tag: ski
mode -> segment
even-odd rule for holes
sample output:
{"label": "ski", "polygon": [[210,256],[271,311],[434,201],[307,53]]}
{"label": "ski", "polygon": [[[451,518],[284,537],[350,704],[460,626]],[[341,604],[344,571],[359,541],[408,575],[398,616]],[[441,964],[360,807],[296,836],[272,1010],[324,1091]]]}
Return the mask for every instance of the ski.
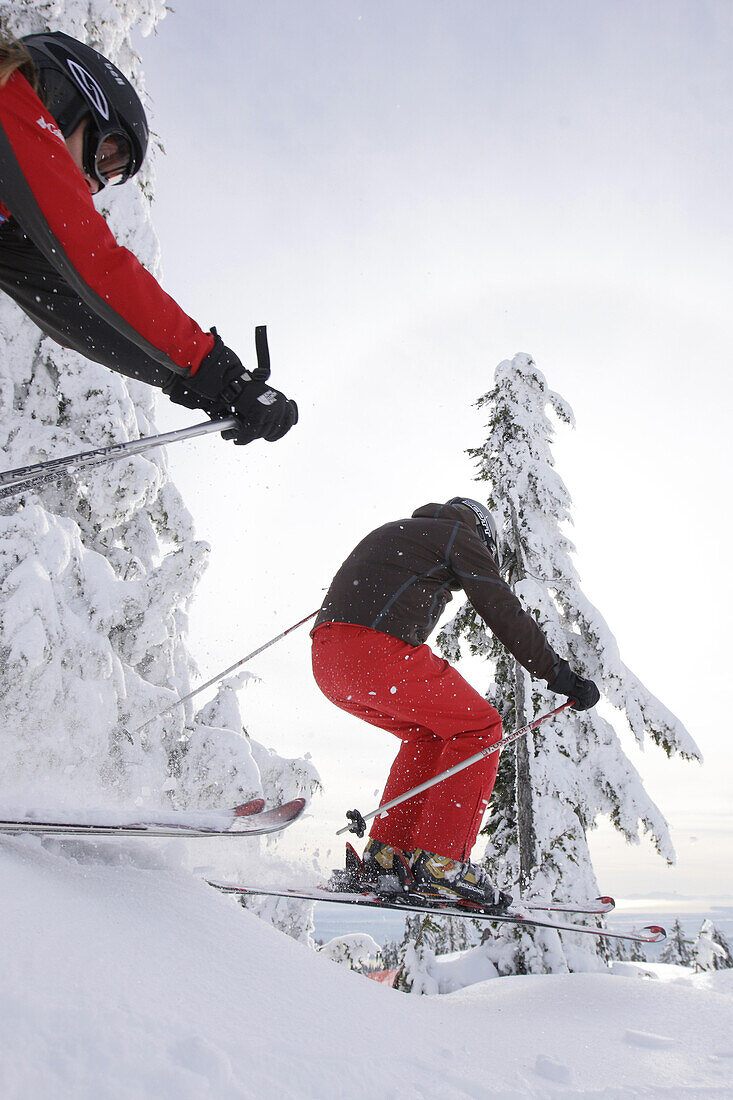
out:
{"label": "ski", "polygon": [[299,798],[269,809],[264,809],[264,801],[259,799],[222,811],[157,811],[148,818],[131,811],[94,811],[83,815],[89,819],[83,822],[76,819],[62,820],[65,815],[54,814],[52,819],[30,817],[0,818],[0,834],[9,835],[27,834],[53,836],[191,838],[222,836],[231,838],[262,835],[276,832],[290,825],[300,817],[305,807],[305,799]]}
{"label": "ski", "polygon": [[573,913],[581,915],[603,915],[612,911],[615,907],[615,900],[608,896],[602,896],[591,902],[576,904],[566,902],[550,902],[522,901],[518,903],[522,909],[530,911],[541,911],[563,913]]}
{"label": "ski", "polygon": [[511,910],[501,913],[490,913],[470,903],[455,904],[441,899],[431,899],[415,893],[383,895],[375,892],[353,893],[329,890],[326,886],[316,889],[283,889],[218,882],[209,880],[209,885],[224,893],[231,893],[243,896],[266,896],[361,906],[370,908],[422,913],[429,915],[469,918],[484,921],[546,928],[561,932],[588,934],[604,939],[614,939],[642,943],[661,943],[667,936],[663,927],[655,925],[649,926],[638,933],[624,933],[571,923],[561,923],[524,915],[520,912]]}

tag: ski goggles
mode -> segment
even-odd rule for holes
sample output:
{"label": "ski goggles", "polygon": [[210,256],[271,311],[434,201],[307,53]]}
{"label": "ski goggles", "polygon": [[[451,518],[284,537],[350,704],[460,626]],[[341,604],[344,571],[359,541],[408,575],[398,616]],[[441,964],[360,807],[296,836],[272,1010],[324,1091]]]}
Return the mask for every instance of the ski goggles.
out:
{"label": "ski goggles", "polygon": [[136,168],[129,139],[122,133],[116,132],[101,134],[90,125],[86,129],[84,136],[83,156],[84,170],[89,177],[96,180],[103,187],[108,184],[117,185],[122,184],[133,175]]}

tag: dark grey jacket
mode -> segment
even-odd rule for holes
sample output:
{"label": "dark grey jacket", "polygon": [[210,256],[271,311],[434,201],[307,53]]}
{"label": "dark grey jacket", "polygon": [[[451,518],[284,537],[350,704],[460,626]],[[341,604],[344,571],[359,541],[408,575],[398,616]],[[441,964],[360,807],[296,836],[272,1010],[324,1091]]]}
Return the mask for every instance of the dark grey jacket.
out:
{"label": "dark grey jacket", "polygon": [[346,559],[334,578],[316,620],[315,628],[328,621],[360,625],[389,634],[415,646],[424,643],[437,623],[453,593],[462,589],[489,629],[533,676],[551,683],[561,670],[561,660],[548,643],[533,617],[526,612],[508,585],[502,580],[497,567],[470,517],[452,505],[430,504],[416,510],[412,517],[383,525],[365,537]]}

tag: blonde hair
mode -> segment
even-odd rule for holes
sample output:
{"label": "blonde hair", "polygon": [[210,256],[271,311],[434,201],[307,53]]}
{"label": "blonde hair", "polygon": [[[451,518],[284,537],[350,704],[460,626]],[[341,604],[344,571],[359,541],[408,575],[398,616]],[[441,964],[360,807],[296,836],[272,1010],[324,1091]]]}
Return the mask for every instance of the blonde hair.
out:
{"label": "blonde hair", "polygon": [[38,89],[38,78],[36,68],[29,52],[23,43],[8,32],[0,29],[0,87],[5,86],[14,72],[19,71],[31,85],[36,92]]}

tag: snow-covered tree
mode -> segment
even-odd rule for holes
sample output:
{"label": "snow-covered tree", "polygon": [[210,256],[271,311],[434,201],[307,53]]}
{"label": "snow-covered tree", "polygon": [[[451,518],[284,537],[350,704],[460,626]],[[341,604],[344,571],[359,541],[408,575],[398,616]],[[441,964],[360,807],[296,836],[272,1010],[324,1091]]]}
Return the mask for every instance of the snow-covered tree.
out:
{"label": "snow-covered tree", "polygon": [[719,931],[711,920],[705,919],[691,949],[691,962],[696,971],[726,969],[733,967],[733,953],[730,946],[724,936]]}
{"label": "snow-covered tree", "polygon": [[679,919],[677,918],[668,934],[667,942],[659,956],[659,961],[666,964],[684,966],[691,966],[691,942],[687,937]]}
{"label": "snow-covered tree", "polygon": [[381,950],[383,966],[387,969],[397,970],[400,960],[400,952],[401,944],[395,940],[390,939],[381,944]]}
{"label": "snow-covered tree", "polygon": [[[309,793],[318,778],[311,764],[282,760],[245,736],[232,681],[221,686],[215,699],[197,714],[192,703],[171,709],[161,720],[154,717],[190,689],[194,669],[186,641],[187,609],[206,563],[208,546],[194,537],[192,519],[168,475],[164,453],[153,451],[0,500],[0,799],[7,806],[79,806],[123,803],[141,806],[231,804],[258,795]],[[0,437],[5,467],[10,468],[155,433],[156,390],[82,358],[47,339],[5,296],[0,301]],[[127,74],[145,100],[141,61],[131,45],[132,30],[148,34],[167,10],[163,0],[0,0],[2,30],[18,35],[60,29],[98,48]],[[151,219],[156,149],[152,148],[142,172],[123,188],[106,188],[95,200],[117,239],[157,276],[161,261]]]}
{"label": "snow-covered tree", "polygon": [[345,966],[356,972],[362,973],[378,969],[383,963],[380,947],[371,935],[364,933],[350,933],[330,940],[319,949],[321,954],[335,962]]}
{"label": "snow-covered tree", "polygon": [[[648,961],[645,945],[637,942],[620,940],[607,941],[604,956],[607,962],[618,961],[643,962]],[[632,928],[632,933],[641,934],[643,930],[639,928]]]}
{"label": "snow-covered tree", "polygon": [[449,952],[441,951],[442,935],[441,925],[445,919],[430,914],[424,917],[416,914],[407,919],[403,940],[398,954],[397,973],[394,983],[394,989],[419,995],[449,993],[469,985],[499,976],[499,969],[483,947],[470,947],[470,922],[461,918],[454,923],[463,925],[462,944]]}
{"label": "snow-covered tree", "polygon": [[395,987],[403,991],[417,993],[438,992],[443,990],[433,989],[434,980],[431,974],[437,960],[470,949],[478,940],[478,935],[472,923],[460,918],[443,917],[433,914],[422,915],[417,913],[407,915],[402,941],[399,945],[392,945],[384,951],[387,966],[398,969]]}
{"label": "snow-covered tree", "polygon": [[714,925],[712,935],[713,941],[722,949],[722,953],[716,954],[714,969],[733,969],[733,945],[717,926]]}
{"label": "snow-covered tree", "polygon": [[434,934],[434,948],[437,955],[443,955],[465,950],[475,945],[479,938],[473,924],[462,918],[441,917],[435,920],[436,928]]}
{"label": "snow-covered tree", "polygon": [[[486,483],[486,498],[504,530],[507,549],[504,563],[510,583],[528,611],[533,614],[553,647],[579,674],[594,679],[608,702],[625,718],[639,745],[649,738],[668,754],[696,760],[700,752],[684,727],[621,661],[616,641],[601,614],[584,595],[570,554],[575,550],[564,529],[571,520],[571,498],[554,465],[550,446],[555,433],[548,409],[563,423],[574,424],[569,405],[550,389],[531,357],[521,354],[497,366],[494,387],[477,402],[488,414],[489,433],[483,445],[468,452],[477,462],[477,481]],[[502,754],[497,783],[484,832],[488,839],[485,862],[495,881],[515,894],[567,900],[595,897],[599,892],[585,836],[606,815],[630,843],[638,843],[641,829],[670,864],[675,858],[667,822],[645,791],[641,778],[623,751],[614,727],[597,708],[582,713],[564,712]],[[558,697],[533,680],[494,638],[467,603],[438,637],[445,658],[457,661],[463,646],[491,662],[493,673],[485,695],[503,716],[506,730],[522,726],[558,706]],[[594,967],[601,956],[588,937],[584,943],[548,931],[506,930],[491,933],[485,949],[497,957],[501,973],[551,971]],[[508,958],[503,944],[513,943],[513,956]]]}
{"label": "snow-covered tree", "polygon": [[406,916],[403,936],[398,952],[397,968],[398,972],[393,987],[405,992],[437,992],[437,990],[423,988],[422,976],[427,974],[430,966],[435,957],[435,941],[438,931],[438,922],[436,917],[431,914],[424,915],[411,913]]}

